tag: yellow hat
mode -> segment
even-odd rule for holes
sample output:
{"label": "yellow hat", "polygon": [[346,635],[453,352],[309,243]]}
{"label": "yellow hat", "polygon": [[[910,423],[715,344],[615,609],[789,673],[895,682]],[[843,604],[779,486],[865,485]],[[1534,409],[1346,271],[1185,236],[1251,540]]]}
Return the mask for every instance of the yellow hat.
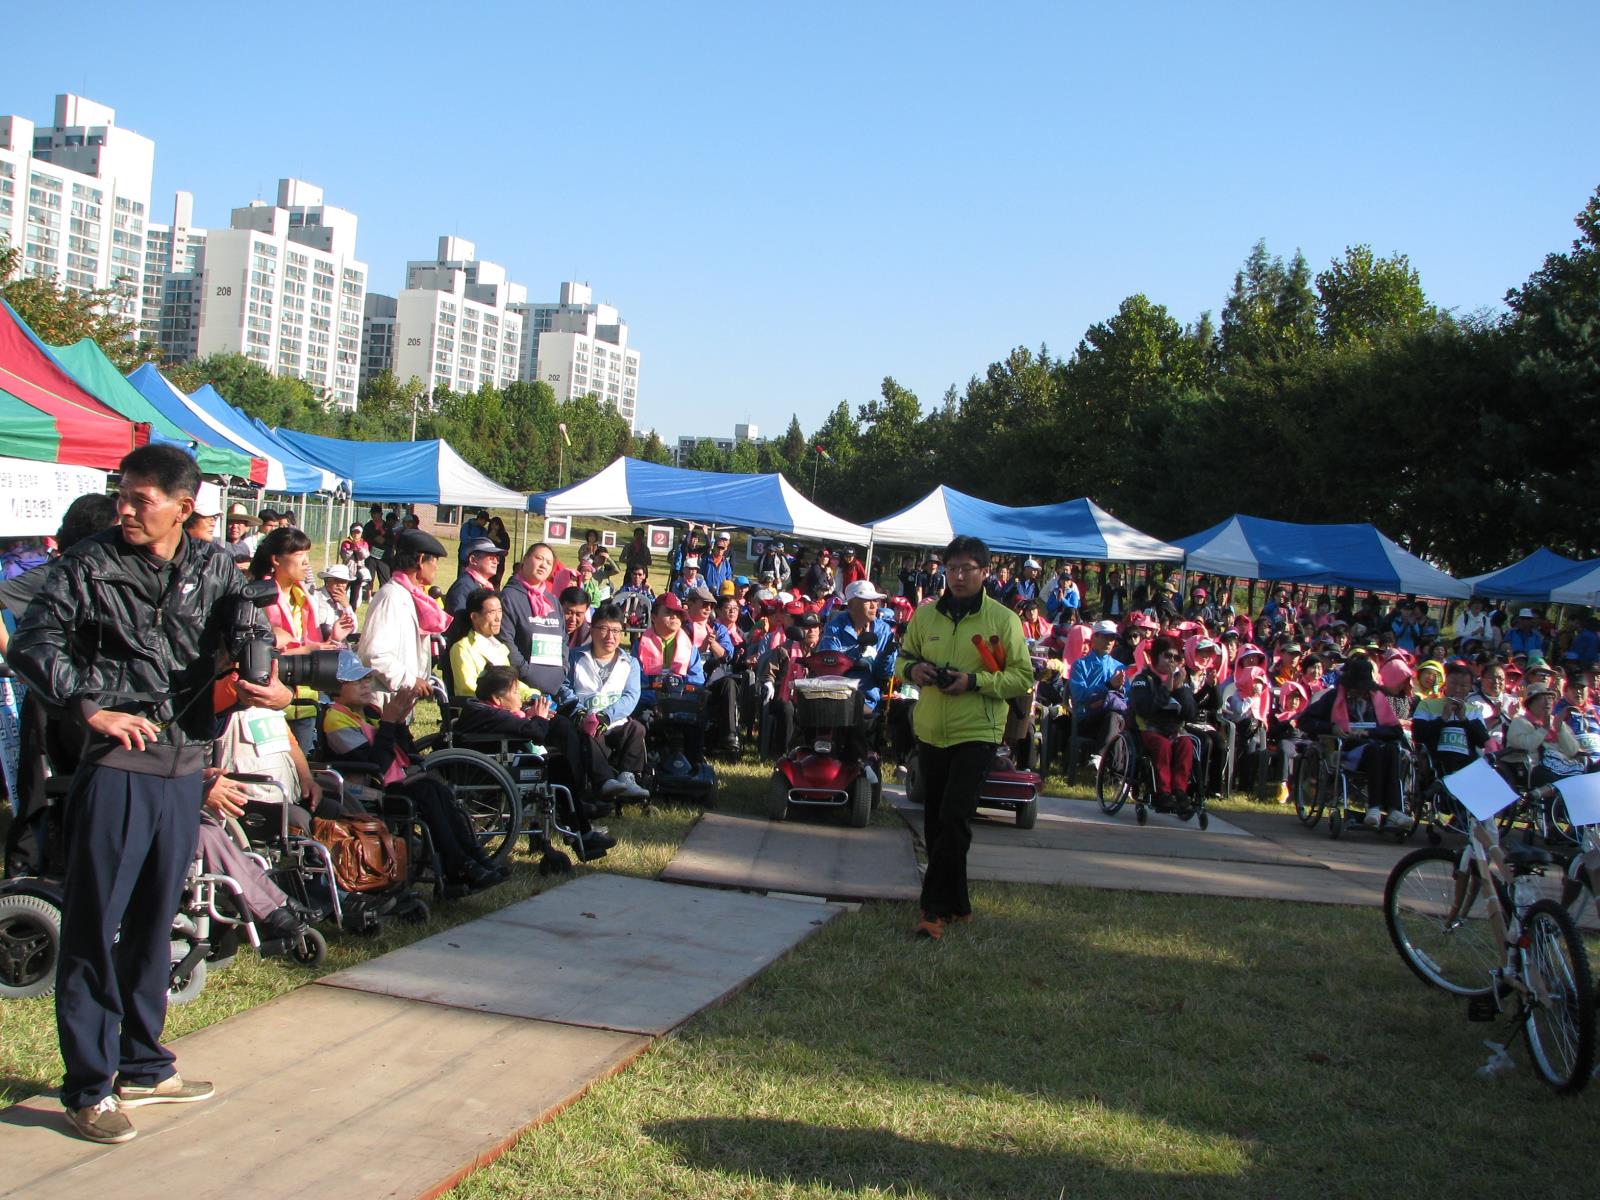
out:
{"label": "yellow hat", "polygon": [[732,596],[736,595],[736,586],[732,580],[724,580],[720,586],[719,593],[722,596]]}

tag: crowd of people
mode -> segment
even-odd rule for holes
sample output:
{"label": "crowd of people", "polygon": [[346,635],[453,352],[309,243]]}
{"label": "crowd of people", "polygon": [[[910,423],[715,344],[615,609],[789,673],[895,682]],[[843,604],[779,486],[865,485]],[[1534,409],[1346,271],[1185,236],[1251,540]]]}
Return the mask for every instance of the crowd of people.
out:
{"label": "crowd of people", "polygon": [[[1600,720],[1592,703],[1600,665],[1600,621],[1578,612],[1553,625],[1540,611],[1471,601],[1454,615],[1434,611],[1424,599],[1272,587],[1259,614],[1234,606],[1233,581],[1100,572],[1093,588],[1082,564],[993,555],[973,538],[871,570],[860,547],[764,544],[741,573],[729,533],[689,524],[660,565],[641,527],[615,551],[592,529],[573,550],[538,541],[516,556],[503,522],[480,510],[464,523],[454,552],[402,509],[377,506],[340,541],[336,560],[312,572],[311,541],[286,511],[254,510],[198,479],[182,452],[148,446],[128,457],[118,498],[82,497],[70,507],[57,542],[10,546],[0,599],[21,623],[6,656],[15,671],[74,734],[53,744],[74,766],[58,1013],[68,1075],[63,1098],[81,1134],[105,1142],[133,1136],[119,1105],[204,1098],[210,1085],[183,1082],[159,1042],[171,904],[196,845],[247,872],[218,840],[220,826],[270,791],[227,775],[269,776],[298,829],[367,811],[374,795],[401,794],[427,826],[448,878],[470,890],[500,884],[508,873],[484,856],[445,784],[413,767],[426,756],[411,732],[414,713],[442,679],[453,732],[543,746],[572,799],[560,816],[586,862],[617,844],[600,820],[647,796],[649,720],[656,692],[670,679],[704,691],[706,720],[692,753],[740,756],[755,730],[780,754],[794,725],[794,687],[814,651],[835,651],[861,683],[866,721],[858,736],[875,744],[915,739],[935,785],[928,809],[930,868],[918,933],[930,937],[971,916],[963,866],[977,779],[999,754],[1024,755],[1030,720],[1071,715],[1092,762],[1130,732],[1153,763],[1159,808],[1185,792],[1202,763],[1209,791],[1226,789],[1224,742],[1287,747],[1302,735],[1361,732],[1346,765],[1366,773],[1379,827],[1407,822],[1395,797],[1401,727],[1442,756],[1494,750],[1524,763],[1534,784],[1600,766]],[[318,688],[242,678],[221,615],[250,582],[262,586],[261,615],[278,655],[334,651],[337,676]],[[305,916],[284,893],[258,877],[242,893],[249,915],[268,930],[293,929]],[[960,669],[933,649],[959,626],[1014,645],[1010,668],[981,655]],[[313,764],[325,755],[367,766],[374,790],[327,794]],[[886,715],[908,687],[923,694],[902,731]],[[105,1007],[101,981],[115,978],[129,1000],[118,1012]],[[1210,730],[1199,757],[1182,730]],[[128,871],[155,884],[130,892]],[[198,833],[180,814],[204,812]]]}

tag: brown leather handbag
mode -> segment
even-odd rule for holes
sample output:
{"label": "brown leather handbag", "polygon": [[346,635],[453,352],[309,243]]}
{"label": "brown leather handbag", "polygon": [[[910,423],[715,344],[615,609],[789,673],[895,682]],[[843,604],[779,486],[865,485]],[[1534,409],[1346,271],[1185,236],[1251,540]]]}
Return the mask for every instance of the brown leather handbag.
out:
{"label": "brown leather handbag", "polygon": [[346,891],[363,892],[386,890],[405,884],[408,872],[407,848],[404,841],[392,833],[382,821],[374,818],[345,817],[333,819],[313,818],[311,835],[330,850],[338,885]]}

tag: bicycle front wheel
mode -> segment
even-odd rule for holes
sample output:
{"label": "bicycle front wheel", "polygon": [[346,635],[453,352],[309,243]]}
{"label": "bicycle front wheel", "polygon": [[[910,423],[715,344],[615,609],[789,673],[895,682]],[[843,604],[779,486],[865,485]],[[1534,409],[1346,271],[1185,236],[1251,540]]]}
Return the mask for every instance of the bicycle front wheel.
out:
{"label": "bicycle front wheel", "polygon": [[1484,880],[1475,867],[1460,875],[1458,853],[1441,847],[1424,847],[1403,857],[1392,870],[1384,890],[1384,917],[1392,941],[1405,964],[1423,981],[1453,995],[1469,997],[1491,994],[1493,972],[1504,959],[1488,914]]}
{"label": "bicycle front wheel", "polygon": [[1524,921],[1526,945],[1521,954],[1523,978],[1531,993],[1526,999],[1527,1035],[1534,1066],[1543,1080],[1561,1094],[1577,1094],[1589,1081],[1594,1059],[1594,989],[1585,947],[1568,912],[1552,899],[1541,899],[1530,906]]}

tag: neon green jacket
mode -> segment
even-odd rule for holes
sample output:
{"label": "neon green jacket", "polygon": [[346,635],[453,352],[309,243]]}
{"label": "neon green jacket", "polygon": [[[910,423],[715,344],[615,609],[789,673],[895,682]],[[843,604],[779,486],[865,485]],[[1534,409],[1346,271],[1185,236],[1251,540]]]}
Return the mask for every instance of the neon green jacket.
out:
{"label": "neon green jacket", "polygon": [[[907,628],[895,672],[903,682],[910,682],[909,668],[919,660],[976,675],[978,690],[950,697],[931,686],[922,688],[913,711],[913,729],[918,739],[934,746],[946,747],[965,742],[1000,743],[1003,739],[1009,699],[1027,694],[1034,685],[1034,673],[1019,617],[985,592],[978,610],[955,621],[944,610],[951,597],[917,608]],[[1000,673],[988,670],[971,638],[977,634],[987,645],[991,636],[998,636],[1006,665]]]}

